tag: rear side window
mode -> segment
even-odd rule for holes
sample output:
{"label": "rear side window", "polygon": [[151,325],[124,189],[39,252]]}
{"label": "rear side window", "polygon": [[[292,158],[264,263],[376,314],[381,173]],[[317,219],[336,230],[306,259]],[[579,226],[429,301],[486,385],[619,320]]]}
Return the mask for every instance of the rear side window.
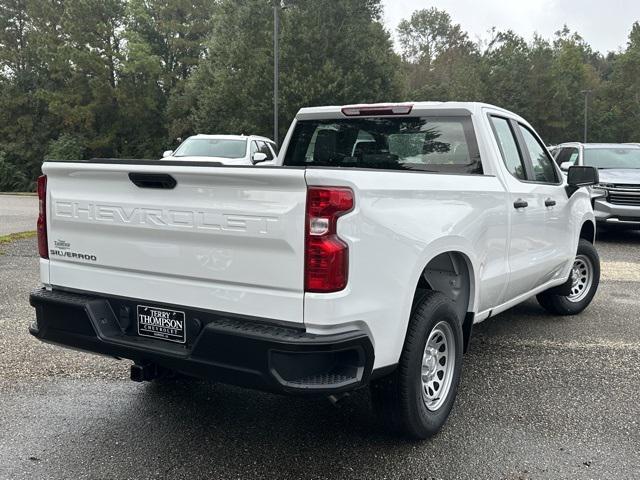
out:
{"label": "rear side window", "polygon": [[511,128],[509,121],[504,118],[491,116],[491,120],[496,138],[505,164],[510,173],[515,177],[521,180],[526,180],[526,172],[523,160],[516,142],[515,135]]}
{"label": "rear side window", "polygon": [[295,128],[283,165],[292,166],[344,167],[376,169],[475,174],[483,174],[482,166],[474,130],[470,117],[417,117],[370,118],[300,121]]}
{"label": "rear side window", "polygon": [[526,126],[518,124],[521,132],[532,163],[534,179],[536,182],[549,183],[558,183],[558,179],[556,170],[553,161],[541,143]]}

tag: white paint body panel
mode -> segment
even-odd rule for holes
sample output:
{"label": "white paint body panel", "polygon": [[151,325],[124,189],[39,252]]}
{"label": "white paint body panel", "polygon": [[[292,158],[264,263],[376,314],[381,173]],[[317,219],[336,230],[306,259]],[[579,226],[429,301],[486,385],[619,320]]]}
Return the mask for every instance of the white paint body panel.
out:
{"label": "white paint body panel", "polygon": [[[568,278],[583,223],[594,220],[589,195],[583,188],[568,199],[564,187],[518,182],[505,168],[486,114],[494,112],[529,125],[515,114],[487,105],[459,103],[417,103],[411,115],[428,115],[431,109],[467,109],[472,115],[485,175],[458,175],[372,170],[315,168],[280,168],[297,121],[293,121],[274,169],[156,165],[150,166],[64,163],[46,163],[43,170],[48,176],[48,223],[50,250],[57,239],[70,243],[73,251],[96,255],[96,262],[54,257],[41,267],[49,271],[41,277],[56,286],[297,323],[303,322],[308,332],[325,333],[357,328],[370,333],[375,349],[374,369],[397,363],[404,341],[413,297],[419,279],[428,262],[441,253],[454,251],[463,254],[472,277],[468,310],[482,320]],[[346,186],[354,189],[355,209],[338,220],[338,234],[349,245],[349,281],[344,291],[330,294],[304,293],[304,218],[307,186]],[[150,190],[137,188],[126,176],[130,172],[170,173],[179,182],[175,190]],[[298,118],[340,118],[340,106],[301,110]],[[527,198],[532,208],[522,212],[512,206],[516,198]],[[545,197],[553,197],[558,204],[551,208],[543,206]]]}
{"label": "white paint body panel", "polygon": [[[50,250],[58,240],[70,244],[69,251],[96,256],[95,262],[50,255],[49,277],[51,285],[107,294],[300,323],[303,318],[304,213],[306,195],[304,170],[176,166],[151,166],[63,163],[46,163],[43,169],[48,178],[48,225]],[[140,189],[127,176],[130,171],[141,172],[171,173],[178,183],[174,190]]]}

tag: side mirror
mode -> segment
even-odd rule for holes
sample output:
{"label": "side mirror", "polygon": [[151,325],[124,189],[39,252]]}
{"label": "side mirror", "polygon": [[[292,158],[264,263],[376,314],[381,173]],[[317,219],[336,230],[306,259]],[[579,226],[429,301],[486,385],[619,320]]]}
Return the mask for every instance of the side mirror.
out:
{"label": "side mirror", "polygon": [[567,185],[565,188],[568,195],[570,197],[581,187],[595,185],[599,183],[599,172],[597,168],[589,166],[572,166],[568,169],[567,180]]}
{"label": "side mirror", "polygon": [[264,153],[260,152],[256,152],[253,156],[253,163],[258,163],[263,162],[267,160],[267,155]]}
{"label": "side mirror", "polygon": [[567,171],[573,166],[574,166],[574,163],[569,161],[565,162],[561,162],[563,163],[560,165],[561,170],[566,172]]}
{"label": "side mirror", "polygon": [[168,157],[172,155],[174,151],[172,150],[168,150],[163,152],[162,157],[164,158]]}
{"label": "side mirror", "polygon": [[571,166],[568,171],[567,183],[570,187],[577,188],[585,186],[595,185],[599,183],[599,173],[597,168],[589,166]]}

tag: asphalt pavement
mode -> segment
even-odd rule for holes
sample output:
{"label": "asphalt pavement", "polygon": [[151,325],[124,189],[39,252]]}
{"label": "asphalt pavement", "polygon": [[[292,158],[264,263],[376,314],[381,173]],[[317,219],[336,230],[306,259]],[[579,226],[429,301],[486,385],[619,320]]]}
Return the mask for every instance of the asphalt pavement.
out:
{"label": "asphalt pavement", "polygon": [[35,230],[38,212],[38,200],[37,196],[29,195],[12,195],[0,194],[0,236],[16,233],[31,231]]}
{"label": "asphalt pavement", "polygon": [[28,303],[28,292],[39,285],[35,239],[22,240],[0,248],[0,479],[238,479],[356,478],[360,479],[433,478],[638,478],[640,474],[640,276],[640,232],[603,236],[597,245],[603,260],[603,281],[593,304],[580,316],[565,318],[549,316],[532,300],[476,326],[469,353],[465,356],[461,388],[452,414],[442,433],[427,442],[411,442],[385,434],[371,411],[366,390],[352,395],[336,407],[324,399],[291,398],[203,382],[136,384],[127,380],[129,363],[42,344],[29,336],[26,329],[34,314]]}

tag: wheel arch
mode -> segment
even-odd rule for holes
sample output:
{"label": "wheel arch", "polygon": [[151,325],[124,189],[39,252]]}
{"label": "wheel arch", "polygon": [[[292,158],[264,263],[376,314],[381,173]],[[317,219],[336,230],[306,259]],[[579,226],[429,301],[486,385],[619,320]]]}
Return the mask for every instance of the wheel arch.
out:
{"label": "wheel arch", "polygon": [[596,233],[596,228],[594,222],[589,219],[583,222],[581,228],[579,235],[579,238],[583,238],[593,244],[595,243]]}
{"label": "wheel arch", "polygon": [[415,302],[420,298],[422,292],[426,290],[437,291],[451,299],[454,304],[456,312],[461,322],[464,336],[464,351],[466,351],[470,340],[477,300],[478,284],[475,264],[472,255],[468,249],[449,244],[449,248],[444,247],[431,251],[431,255],[424,259],[413,283],[411,306],[412,313]]}

